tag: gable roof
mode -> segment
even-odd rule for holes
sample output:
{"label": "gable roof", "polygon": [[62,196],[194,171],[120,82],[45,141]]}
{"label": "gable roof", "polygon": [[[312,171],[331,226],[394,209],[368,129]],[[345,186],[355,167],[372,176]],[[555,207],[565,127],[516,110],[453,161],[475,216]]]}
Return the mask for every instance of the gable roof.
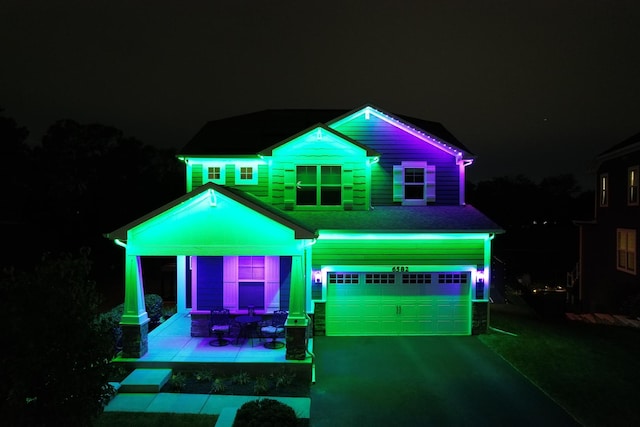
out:
{"label": "gable roof", "polygon": [[600,157],[607,157],[611,155],[615,155],[618,152],[626,151],[630,149],[633,150],[634,145],[640,145],[640,132],[634,135],[633,135],[628,138],[604,151],[597,156]]}
{"label": "gable roof", "polygon": [[330,133],[341,139],[358,147],[365,151],[367,156],[379,156],[380,153],[341,133],[321,123],[316,124],[316,125],[306,129],[286,139],[260,151],[259,155],[271,156],[274,149],[282,146],[308,133],[321,129]]}
{"label": "gable roof", "polygon": [[298,220],[287,215],[249,194],[233,188],[219,185],[212,183],[207,183],[192,191],[125,225],[109,233],[105,233],[105,237],[114,240],[116,239],[124,241],[128,238],[127,232],[132,229],[161,214],[173,208],[191,200],[197,197],[203,193],[211,190],[218,192],[235,201],[293,230],[297,239],[308,239],[316,237],[315,230],[302,223]]}
{"label": "gable roof", "polygon": [[[319,123],[326,123],[333,122],[364,107],[355,110],[337,109],[270,109],[211,121],[207,122],[185,146],[179,150],[178,155],[183,156],[220,156],[253,155]],[[459,141],[440,123],[424,120],[402,115],[395,115],[400,119],[471,154],[467,148]]]}

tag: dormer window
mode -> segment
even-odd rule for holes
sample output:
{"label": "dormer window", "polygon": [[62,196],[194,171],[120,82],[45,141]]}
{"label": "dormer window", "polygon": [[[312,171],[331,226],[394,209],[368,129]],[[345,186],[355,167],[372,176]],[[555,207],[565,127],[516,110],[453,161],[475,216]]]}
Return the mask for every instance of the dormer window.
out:
{"label": "dormer window", "polygon": [[425,205],[429,202],[435,202],[435,166],[419,161],[405,161],[398,165],[393,165],[393,202],[402,202],[402,205]]}
{"label": "dormer window", "polygon": [[341,166],[325,166],[305,165],[296,167],[296,206],[340,206],[342,203],[342,170]]}
{"label": "dormer window", "polygon": [[256,164],[245,164],[241,163],[236,165],[235,176],[235,181],[236,185],[254,185],[258,184],[258,172]]}
{"label": "dormer window", "polygon": [[225,169],[224,165],[217,165],[205,164],[204,167],[204,180],[203,178],[204,183],[208,182],[212,182],[218,184],[225,185]]}

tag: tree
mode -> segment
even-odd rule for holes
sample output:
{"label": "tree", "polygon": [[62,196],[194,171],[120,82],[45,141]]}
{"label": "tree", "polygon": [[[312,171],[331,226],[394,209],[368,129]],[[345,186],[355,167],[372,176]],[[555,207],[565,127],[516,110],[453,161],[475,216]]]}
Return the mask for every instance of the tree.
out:
{"label": "tree", "polygon": [[2,213],[0,213],[0,220],[14,222],[20,220],[24,214],[24,201],[28,195],[26,191],[31,174],[30,172],[25,173],[31,152],[30,148],[25,142],[29,132],[25,127],[19,127],[14,119],[0,115],[0,187],[4,201]]}
{"label": "tree", "polygon": [[44,256],[39,264],[31,271],[5,270],[0,277],[0,311],[2,318],[4,348],[0,357],[0,411],[4,425],[45,426],[51,425],[82,426],[90,425],[93,418],[102,412],[104,402],[112,391],[107,379],[113,346],[112,333],[108,324],[98,322],[97,310],[100,300],[94,284],[88,279],[90,267],[87,254],[84,250],[80,255]]}

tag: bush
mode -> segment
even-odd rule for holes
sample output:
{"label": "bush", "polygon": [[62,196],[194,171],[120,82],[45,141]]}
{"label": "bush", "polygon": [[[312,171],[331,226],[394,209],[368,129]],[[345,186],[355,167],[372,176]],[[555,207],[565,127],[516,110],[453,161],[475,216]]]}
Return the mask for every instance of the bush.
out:
{"label": "bush", "polygon": [[233,426],[236,427],[264,427],[268,426],[287,427],[297,427],[297,417],[292,407],[272,399],[260,399],[247,402],[241,406],[237,412]]}
{"label": "bush", "polygon": [[114,355],[117,355],[122,349],[122,330],[120,324],[121,319],[123,314],[124,304],[120,304],[107,312],[99,314],[96,319],[96,323],[105,325],[105,327],[112,331]]}
{"label": "bush", "polygon": [[163,314],[163,300],[161,296],[157,294],[149,294],[145,296],[145,308],[152,324],[158,324]]}

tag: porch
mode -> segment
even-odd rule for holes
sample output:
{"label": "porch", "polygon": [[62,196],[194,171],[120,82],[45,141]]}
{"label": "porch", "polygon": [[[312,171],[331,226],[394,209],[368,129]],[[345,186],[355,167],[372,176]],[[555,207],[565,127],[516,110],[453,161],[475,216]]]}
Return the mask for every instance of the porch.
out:
{"label": "porch", "polygon": [[313,361],[311,356],[313,343],[313,338],[309,340],[307,357],[303,360],[286,360],[286,347],[278,349],[269,349],[262,346],[267,339],[261,341],[255,337],[253,344],[251,340],[241,340],[236,344],[235,339],[228,345],[221,347],[214,347],[209,344],[216,337],[194,337],[190,336],[191,326],[191,318],[189,313],[177,313],[171,317],[148,334],[148,352],[139,358],[116,357],[113,361],[117,363],[122,363],[135,368],[201,369],[211,367],[212,363],[222,370],[229,369],[245,371],[251,373],[265,368],[266,363],[270,369],[282,366],[299,371],[308,372],[310,379]]}

